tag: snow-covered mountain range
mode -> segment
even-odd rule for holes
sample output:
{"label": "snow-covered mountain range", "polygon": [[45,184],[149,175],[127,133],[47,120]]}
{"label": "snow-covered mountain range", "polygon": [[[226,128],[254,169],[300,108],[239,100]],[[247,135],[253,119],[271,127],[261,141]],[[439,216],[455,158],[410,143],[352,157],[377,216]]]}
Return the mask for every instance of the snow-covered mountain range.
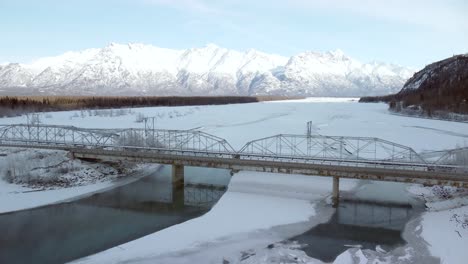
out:
{"label": "snow-covered mountain range", "polygon": [[107,95],[263,95],[354,96],[387,94],[399,91],[407,79],[415,72],[411,69],[396,65],[381,63],[362,63],[347,56],[339,50],[322,53],[314,52],[304,52],[289,58],[253,50],[242,52],[226,49],[210,44],[204,47],[184,50],[175,50],[140,44],[129,44],[125,45],[112,43],[106,47],[98,49],[88,49],[77,52],[68,52],[60,56],[43,58],[28,64],[11,63],[0,65],[0,92],[12,94]]}

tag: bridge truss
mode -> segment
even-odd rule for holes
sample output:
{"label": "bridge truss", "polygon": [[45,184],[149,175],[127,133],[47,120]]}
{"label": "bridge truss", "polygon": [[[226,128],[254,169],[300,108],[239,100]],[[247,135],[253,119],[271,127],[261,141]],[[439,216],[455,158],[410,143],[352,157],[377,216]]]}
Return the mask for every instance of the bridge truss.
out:
{"label": "bridge truss", "polygon": [[15,125],[0,126],[0,142],[7,142],[38,143],[44,144],[67,145],[78,145],[97,146],[111,144],[116,133],[112,130],[96,129],[87,129],[70,126],[40,125],[15,124]]}
{"label": "bridge truss", "polygon": [[201,153],[218,157],[221,154],[228,157],[240,159],[253,159],[276,160],[280,159],[299,160],[306,162],[346,162],[350,164],[391,164],[395,166],[456,166],[468,168],[468,148],[462,148],[435,152],[429,155],[421,155],[415,152],[412,148],[382,139],[369,137],[348,137],[313,135],[301,135],[281,134],[250,141],[237,151],[224,139],[204,132],[193,130],[134,129],[90,129],[71,126],[43,125],[14,124],[0,126],[0,145],[19,145],[49,147],[58,146],[64,148],[83,148],[128,149],[150,151],[155,150],[169,152],[183,151],[187,156],[191,153]]}
{"label": "bridge truss", "polygon": [[441,165],[446,165],[461,166],[468,167],[468,147],[462,147],[464,148],[459,148],[447,150],[427,152],[422,154],[422,157],[434,164]]}
{"label": "bridge truss", "polygon": [[0,143],[27,144],[56,145],[91,147],[125,147],[166,149],[175,150],[191,150],[203,152],[226,152],[231,153],[235,151],[226,140],[204,132],[191,130],[131,129],[89,129],[70,126],[40,125],[15,124],[15,125],[0,126]]}
{"label": "bridge truss", "polygon": [[292,157],[310,159],[343,160],[366,161],[378,161],[398,163],[420,163],[424,164],[427,162],[416,152],[412,148],[388,141],[377,138],[363,137],[345,137],[312,135],[299,135],[281,134],[248,142],[239,152],[243,154],[250,154],[281,157]]}

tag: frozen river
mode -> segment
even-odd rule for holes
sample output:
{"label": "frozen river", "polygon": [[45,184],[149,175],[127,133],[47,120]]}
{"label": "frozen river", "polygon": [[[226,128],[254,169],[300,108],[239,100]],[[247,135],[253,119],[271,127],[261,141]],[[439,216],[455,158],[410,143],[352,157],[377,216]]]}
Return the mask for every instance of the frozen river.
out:
{"label": "frozen river", "polygon": [[[83,263],[116,263],[120,262],[139,263],[220,263],[224,260],[234,263],[256,263],[256,257],[267,256],[272,252],[262,252],[268,245],[295,237],[300,241],[310,231],[314,235],[317,227],[336,228],[343,224],[343,217],[351,216],[352,212],[342,208],[338,210],[337,216],[327,203],[331,190],[331,178],[242,172],[234,175],[230,181],[228,191],[209,212],[199,211],[182,214],[180,221],[192,219],[183,223],[162,229],[163,225],[152,230],[160,232],[150,234],[152,229],[146,229],[145,233],[150,235],[80,260]],[[277,134],[305,134],[307,121],[312,121],[314,133],[323,135],[377,137],[411,147],[419,152],[448,149],[468,145],[468,124],[399,116],[388,113],[386,104],[362,104],[350,99],[326,98],[311,98],[305,100],[257,103],[237,105],[142,108],[112,110],[72,111],[40,114],[41,123],[93,128],[143,128],[145,123],[137,122],[142,116],[155,118],[156,128],[167,129],[197,129],[226,139],[236,150],[249,141]],[[341,188],[343,195],[359,200],[401,204],[393,212],[406,212],[414,196],[407,191],[412,185],[400,184],[364,182],[343,180]],[[371,249],[381,245],[386,251],[404,244],[402,230],[405,222],[411,220],[412,214],[408,213],[405,217],[395,219],[399,224],[398,230],[390,229],[396,239],[388,243],[380,242],[379,237],[372,238],[370,244],[363,243],[364,248]],[[308,249],[292,252],[299,255],[308,252],[317,258],[327,261],[343,253],[347,248],[344,241],[334,240],[331,253],[322,257],[311,252],[325,245],[312,242]],[[229,177],[216,177],[215,173],[201,173],[192,181],[225,184],[229,183]],[[26,123],[26,117],[2,118],[0,124]],[[410,248],[418,247],[411,244],[399,251],[398,257],[410,259],[412,255]],[[386,210],[380,206],[358,205],[365,215],[374,210]],[[440,224],[451,230],[452,226],[448,221]],[[307,257],[305,263],[322,263]],[[419,227],[418,234],[427,227]],[[432,223],[433,218],[428,218],[427,223]],[[109,244],[101,250],[114,245]]]}

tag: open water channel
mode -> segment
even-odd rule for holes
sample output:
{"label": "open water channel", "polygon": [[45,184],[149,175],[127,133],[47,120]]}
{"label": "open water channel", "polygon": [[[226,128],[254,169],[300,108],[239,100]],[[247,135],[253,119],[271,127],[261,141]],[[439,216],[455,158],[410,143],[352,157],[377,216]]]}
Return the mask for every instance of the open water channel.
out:
{"label": "open water channel", "polygon": [[[39,208],[0,215],[0,263],[62,263],[90,255],[155,232],[165,228],[199,216],[209,211],[225,192],[231,175],[225,170],[186,168],[186,184],[184,192],[173,192],[170,177],[170,167],[164,167],[161,171],[127,185],[72,202],[52,205]],[[309,256],[328,262],[350,247],[359,247],[373,249],[377,246],[389,250],[406,243],[401,235],[406,223],[423,209],[416,203],[407,199],[408,195],[404,196],[402,184],[386,185],[375,183],[365,185],[350,196],[344,198],[330,220],[290,239],[304,245],[303,249]],[[383,188],[393,197],[385,197],[380,193]]]}
{"label": "open water channel", "polygon": [[165,167],[159,172],[127,185],[72,202],[51,205],[39,208],[4,214],[0,214],[0,263],[62,263],[76,259],[96,253],[199,216],[207,212],[219,199],[224,193],[230,178],[229,172],[222,170],[205,170],[194,168],[186,168],[186,180],[189,184],[185,187],[184,196],[177,192],[173,193],[169,167]]}
{"label": "open water channel", "polygon": [[387,252],[399,246],[403,246],[406,242],[402,236],[406,223],[423,209],[408,204],[388,203],[361,201],[341,201],[337,209],[329,221],[318,225],[304,233],[289,239],[297,242],[302,245],[302,250],[309,256],[327,262],[332,262],[339,255],[351,247],[375,250],[377,246],[382,250]]}

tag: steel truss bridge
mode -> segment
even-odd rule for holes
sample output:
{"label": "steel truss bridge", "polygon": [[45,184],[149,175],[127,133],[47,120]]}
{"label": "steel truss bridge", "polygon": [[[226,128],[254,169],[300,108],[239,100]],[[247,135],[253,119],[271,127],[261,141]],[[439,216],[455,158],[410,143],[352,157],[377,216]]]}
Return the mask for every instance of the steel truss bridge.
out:
{"label": "steel truss bridge", "polygon": [[191,130],[135,129],[89,129],[70,126],[15,124],[0,126],[0,146],[9,147],[22,147],[66,150],[71,152],[76,158],[123,160],[171,164],[182,170],[176,173],[183,181],[183,166],[195,166],[230,169],[234,171],[244,170],[326,176],[334,177],[334,190],[338,191],[338,177],[350,178],[419,183],[430,185],[450,185],[460,187],[468,187],[468,147],[422,154],[415,152],[412,148],[382,139],[369,137],[360,137],[280,134],[247,142],[240,150],[236,150],[224,139],[201,131]]}

